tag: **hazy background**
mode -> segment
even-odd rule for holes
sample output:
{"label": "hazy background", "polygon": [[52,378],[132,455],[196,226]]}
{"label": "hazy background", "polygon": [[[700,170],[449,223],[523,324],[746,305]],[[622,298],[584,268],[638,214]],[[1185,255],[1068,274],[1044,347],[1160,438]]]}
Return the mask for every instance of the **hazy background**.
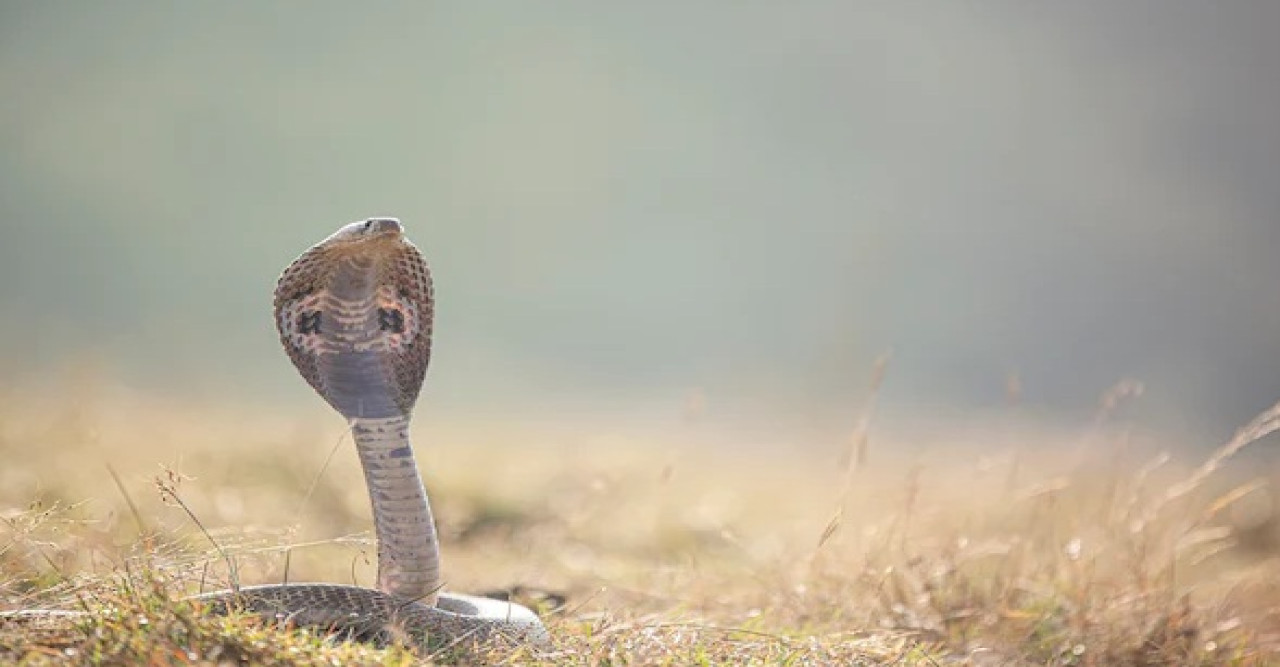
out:
{"label": "hazy background", "polygon": [[1280,2],[1125,1],[488,3],[5,2],[0,15],[0,370],[21,383],[85,359],[100,359],[112,376],[142,388],[270,405],[317,404],[277,347],[268,305],[274,279],[295,255],[345,222],[373,215],[396,215],[427,254],[438,280],[438,339],[424,412],[551,421],[602,416],[674,420],[690,391],[704,391],[711,423],[835,436],[853,424],[873,359],[894,350],[882,399],[890,424],[995,409],[1005,402],[1005,377],[1020,374],[1026,410],[1053,419],[1084,420],[1105,388],[1125,376],[1147,382],[1139,419],[1216,438],[1280,396]]}

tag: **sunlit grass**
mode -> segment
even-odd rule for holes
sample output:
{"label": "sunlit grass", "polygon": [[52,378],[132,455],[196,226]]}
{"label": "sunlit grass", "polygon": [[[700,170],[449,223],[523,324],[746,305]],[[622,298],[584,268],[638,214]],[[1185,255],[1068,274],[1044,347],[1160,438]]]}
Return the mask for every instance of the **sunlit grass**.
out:
{"label": "sunlit grass", "polygon": [[[476,594],[506,590],[543,611],[555,638],[555,648],[539,656],[497,648],[489,655],[428,654],[406,647],[372,647],[302,631],[265,627],[255,618],[207,616],[181,596],[229,584],[291,581],[372,582],[374,553],[363,481],[339,420],[319,408],[305,415],[217,407],[125,392],[101,383],[33,390],[5,387],[0,413],[0,609],[58,608],[91,610],[84,620],[38,624],[0,621],[0,659],[38,662],[324,664],[482,661],[521,664],[1094,664],[1262,664],[1280,658],[1280,569],[1273,554],[1239,547],[1246,536],[1225,517],[1262,490],[1260,484],[1228,483],[1216,464],[1165,462],[1148,453],[1104,449],[1050,457],[1033,443],[1019,449],[959,442],[951,450],[898,459],[878,449],[860,466],[797,451],[738,451],[679,439],[637,442],[619,438],[537,439],[481,428],[418,432],[420,459],[441,525],[449,589]],[[1265,419],[1222,452],[1229,455],[1272,426]]]}

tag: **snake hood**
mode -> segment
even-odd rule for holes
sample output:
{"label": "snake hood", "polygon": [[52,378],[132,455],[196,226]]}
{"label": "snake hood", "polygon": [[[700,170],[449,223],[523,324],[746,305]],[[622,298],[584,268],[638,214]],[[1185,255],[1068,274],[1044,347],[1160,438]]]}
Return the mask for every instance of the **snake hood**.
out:
{"label": "snake hood", "polygon": [[429,362],[433,313],[432,283],[428,268],[419,250],[404,237],[402,224],[396,218],[372,218],[348,224],[307,250],[287,267],[276,284],[275,299],[276,324],[283,344],[301,375],[329,404],[348,419],[381,418],[411,414]]}

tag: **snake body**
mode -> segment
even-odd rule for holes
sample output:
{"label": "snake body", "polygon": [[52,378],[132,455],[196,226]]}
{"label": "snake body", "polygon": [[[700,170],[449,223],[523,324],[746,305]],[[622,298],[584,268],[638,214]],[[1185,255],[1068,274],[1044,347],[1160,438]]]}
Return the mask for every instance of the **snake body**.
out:
{"label": "snake body", "polygon": [[[301,625],[355,632],[362,636],[401,631],[422,645],[439,646],[501,637],[508,641],[541,645],[548,641],[547,631],[536,615],[526,607],[493,599],[441,592],[439,544],[428,500],[409,438],[411,415],[429,362],[433,313],[433,292],[429,270],[419,250],[405,238],[400,222],[393,218],[374,218],[349,224],[305,251],[284,270],[275,289],[274,316],[282,344],[299,373],[350,425],[370,495],[378,547],[377,588],[317,583],[260,585],[194,596],[214,613],[242,609]],[[34,618],[43,612],[34,610],[8,615]]]}

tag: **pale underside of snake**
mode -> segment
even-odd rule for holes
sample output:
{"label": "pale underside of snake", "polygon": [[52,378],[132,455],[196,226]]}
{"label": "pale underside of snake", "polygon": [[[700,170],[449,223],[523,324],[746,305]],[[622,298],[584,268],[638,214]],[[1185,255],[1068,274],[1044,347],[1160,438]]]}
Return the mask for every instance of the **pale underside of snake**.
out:
{"label": "pale underside of snake", "polygon": [[[405,238],[400,222],[392,218],[374,218],[346,225],[299,256],[282,273],[275,291],[274,314],[281,341],[298,372],[350,425],[371,500],[378,548],[378,588],[318,583],[269,584],[203,594],[193,597],[215,614],[237,609],[302,626],[379,636],[404,633],[423,646],[445,646],[500,637],[509,642],[543,645],[550,640],[543,624],[531,610],[507,601],[442,592],[438,539],[425,488],[419,474],[409,438],[410,418],[428,365],[433,321],[433,292],[430,274],[420,251]],[[12,619],[62,618],[81,613],[28,610],[0,615]]]}

